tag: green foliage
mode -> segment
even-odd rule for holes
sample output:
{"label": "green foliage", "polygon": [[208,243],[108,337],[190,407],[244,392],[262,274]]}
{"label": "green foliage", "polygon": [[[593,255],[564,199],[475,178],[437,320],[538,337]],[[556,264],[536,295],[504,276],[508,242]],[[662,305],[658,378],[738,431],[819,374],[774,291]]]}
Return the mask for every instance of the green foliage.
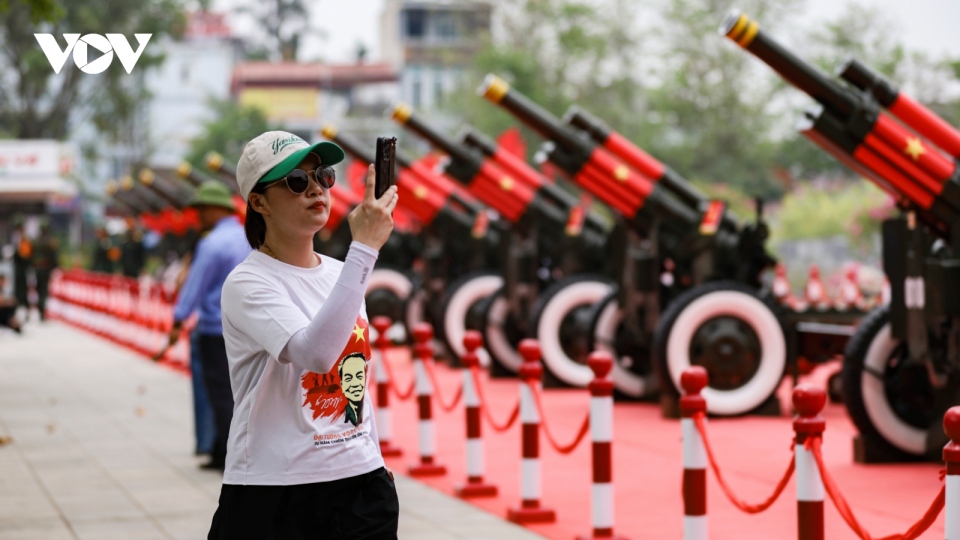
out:
{"label": "green foliage", "polygon": [[307,7],[308,3],[303,0],[272,0],[268,1],[254,0],[238,7],[236,12],[250,15],[255,23],[266,36],[256,44],[252,54],[259,56],[266,54],[273,56],[284,61],[298,61],[300,39],[308,32],[318,32],[318,30],[310,27]]}
{"label": "green foliage", "polygon": [[244,146],[248,141],[264,132],[279,128],[271,124],[259,108],[251,107],[242,107],[238,104],[230,100],[212,100],[209,105],[214,112],[214,119],[205,124],[203,133],[191,141],[191,150],[187,160],[196,166],[201,166],[204,161],[204,156],[211,150],[216,151],[223,155],[226,160],[234,163],[238,161]]}
{"label": "green foliage", "polygon": [[53,21],[63,16],[63,7],[55,0],[32,0],[25,2],[18,2],[18,0],[0,0],[0,16],[8,16],[14,4],[25,4],[29,10],[30,20],[36,24],[45,21]]}
{"label": "green foliage", "polygon": [[[497,7],[506,11],[503,39],[482,49],[467,79],[467,87],[446,102],[446,110],[494,136],[519,123],[512,116],[474,96],[473,88],[489,72],[502,76],[515,88],[552,113],[560,115],[574,103],[596,115],[633,142],[698,185],[726,186],[737,203],[730,203],[741,217],[753,216],[753,198],[778,199],[797,182],[825,178],[859,180],[852,171],[795,131],[793,126],[810,99],[781,80],[771,69],[717,34],[716,27],[731,4],[725,0],[673,0],[652,5],[613,0],[600,6],[585,0],[504,0]],[[893,80],[955,125],[960,121],[960,102],[945,91],[960,78],[960,62],[934,62],[904,48],[892,23],[872,7],[853,4],[841,16],[800,34],[799,46],[790,42],[786,29],[802,6],[802,0],[743,0],[736,4],[802,58],[817,64],[830,74],[846,57],[855,56]],[[658,10],[653,23],[643,28],[636,15],[639,9]],[[535,151],[541,139],[522,128],[529,150]]]}
{"label": "green foliage", "polygon": [[[445,107],[482,131],[494,136],[519,124],[511,115],[477,97],[473,90],[486,74],[493,73],[505,79],[518,91],[526,95],[552,113],[560,116],[574,102],[605,118],[629,109],[635,98],[636,81],[634,77],[640,33],[635,31],[635,4],[624,0],[612,0],[611,9],[598,10],[589,2],[578,0],[507,0],[497,5],[505,11],[506,38],[499,44],[487,44],[478,54],[470,72],[465,75],[465,86],[448,100]],[[541,140],[531,132],[521,127],[528,149],[535,151]]]}
{"label": "green foliage", "polygon": [[845,182],[828,188],[816,187],[808,183],[802,183],[784,197],[781,208],[772,219],[771,243],[781,241],[847,235],[855,245],[864,245],[869,243],[874,235],[879,233],[882,220],[895,210],[890,197],[871,183],[862,182]]}
{"label": "green foliage", "polygon": [[755,198],[748,193],[729,183],[721,183],[692,181],[693,186],[697,188],[712,200],[720,200],[724,202],[731,213],[742,223],[754,221],[756,216],[756,207]]}
{"label": "green foliage", "polygon": [[[141,82],[143,73],[164,61],[158,43],[165,35],[178,35],[184,27],[183,10],[179,0],[145,0],[134,2],[123,0],[45,0],[30,3],[17,0],[2,0],[0,23],[0,48],[4,53],[0,61],[5,76],[0,83],[0,125],[6,137],[65,139],[72,122],[90,121],[107,140],[128,142],[135,115],[150,94]],[[138,62],[134,74],[127,74],[119,62],[115,60],[105,72],[95,75],[84,74],[69,63],[56,75],[34,37],[34,33],[51,33],[63,44],[63,33],[103,33],[106,24],[112,33],[121,33],[131,39],[134,33],[154,34]]]}

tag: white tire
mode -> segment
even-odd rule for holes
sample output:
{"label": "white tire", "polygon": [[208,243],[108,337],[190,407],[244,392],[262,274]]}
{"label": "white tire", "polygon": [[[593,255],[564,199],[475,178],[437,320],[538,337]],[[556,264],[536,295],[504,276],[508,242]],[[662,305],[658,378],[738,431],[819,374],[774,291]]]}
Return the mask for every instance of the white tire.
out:
{"label": "white tire", "polygon": [[[463,342],[467,328],[466,323],[468,313],[472,307],[490,296],[503,286],[503,277],[493,274],[481,274],[458,285],[448,296],[443,313],[443,324],[444,334],[447,344],[458,358],[462,358],[466,351]],[[482,366],[487,367],[490,363],[490,358],[484,346],[477,351]]]}
{"label": "white tire", "polygon": [[540,344],[543,366],[559,380],[573,387],[584,387],[595,377],[587,364],[578,362],[564,350],[561,338],[562,324],[565,318],[576,309],[595,304],[611,292],[613,286],[608,282],[574,277],[554,291],[546,291],[543,303],[539,305],[534,315],[535,319],[534,332]]}
{"label": "white tire", "polygon": [[701,394],[706,400],[709,413],[720,415],[734,415],[746,413],[760,405],[775,392],[783,377],[786,364],[786,340],[778,318],[765,303],[754,295],[741,290],[720,288],[703,294],[687,304],[673,321],[666,342],[666,368],[675,388],[680,389],[680,377],[684,370],[691,366],[690,347],[694,335],[703,324],[716,317],[730,317],[738,319],[749,326],[760,342],[760,360],[758,370],[747,383],[727,391],[707,386]]}

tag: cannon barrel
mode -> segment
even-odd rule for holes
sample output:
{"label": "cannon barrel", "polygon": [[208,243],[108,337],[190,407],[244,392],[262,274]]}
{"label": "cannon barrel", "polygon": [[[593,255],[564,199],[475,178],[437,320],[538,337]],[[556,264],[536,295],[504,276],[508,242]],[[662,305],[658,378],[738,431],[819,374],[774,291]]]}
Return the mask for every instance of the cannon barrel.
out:
{"label": "cannon barrel", "polygon": [[178,166],[176,170],[178,176],[188,182],[194,187],[199,187],[202,183],[216,179],[202,172],[197,170],[187,161],[183,161]]}
{"label": "cannon barrel", "polygon": [[587,133],[594,141],[603,146],[645,176],[664,186],[682,201],[696,208],[708,203],[708,198],[677,173],[648,154],[611,128],[604,122],[584,109],[573,105],[564,116],[564,120],[569,124]]}
{"label": "cannon barrel", "polygon": [[[926,147],[922,140],[882,111],[874,99],[844,86],[830,78],[817,68],[798,58],[761,31],[757,23],[745,15],[733,11],[721,26],[721,32],[766,63],[788,81],[818,101],[823,109],[814,115],[823,118],[821,125],[836,124],[833,128],[819,130],[820,135],[832,138],[833,144],[848,154],[861,165],[872,170],[916,206],[945,221],[935,228],[942,231],[960,217],[960,173],[955,164],[938,151]],[[872,76],[854,66],[846,71],[856,84],[867,84]],[[875,180],[876,175],[867,175],[868,179]]]}
{"label": "cannon barrel", "polygon": [[[450,219],[468,229],[471,227],[473,217],[467,215],[462,211],[450,207],[448,203],[452,187],[435,178],[427,178],[413,171],[409,159],[398,151],[397,160],[401,167],[397,183],[402,206],[413,214],[425,225],[431,225],[439,214],[447,214]],[[341,132],[334,126],[328,124],[320,131],[323,136],[339,145],[356,159],[368,164],[375,160],[375,149],[365,145],[357,138]]]}
{"label": "cannon barrel", "polygon": [[[470,126],[464,126],[461,130],[459,137],[463,144],[479,151],[488,157],[495,160],[510,173],[524,179],[530,185],[537,186],[538,192],[543,194],[556,205],[567,212],[572,212],[579,208],[580,201],[573,195],[551,182],[523,160],[501,147],[489,137]],[[593,212],[587,212],[584,216],[584,225],[597,232],[607,234],[608,228],[602,219]]]}
{"label": "cannon barrel", "polygon": [[[589,137],[658,185],[662,185],[673,195],[692,208],[705,211],[711,203],[707,196],[701,192],[678,173],[656,159],[611,128],[604,122],[584,109],[573,105],[564,116],[564,120],[569,124],[587,133]],[[736,222],[725,208],[719,224],[731,229],[736,230]]]}
{"label": "cannon barrel", "polygon": [[[422,165],[418,164],[405,153],[398,149],[396,155],[396,160],[401,169],[408,169],[415,172],[420,178],[432,187],[464,207],[472,214],[481,212],[485,209],[475,201],[459,192],[453,184],[438,174],[425,169]],[[327,124],[320,130],[323,136],[341,146],[356,158],[368,164],[373,162],[375,158],[375,148],[370,148],[351,135],[342,133],[333,124]]]}
{"label": "cannon barrel", "polygon": [[225,181],[235,192],[239,192],[239,186],[236,177],[236,168],[231,164],[227,163],[222,155],[215,151],[211,151],[206,154],[204,161],[208,168],[221,174]]}
{"label": "cannon barrel", "polygon": [[703,216],[701,212],[683,203],[605,149],[578,134],[559,119],[510,86],[503,80],[491,74],[487,76],[478,91],[483,97],[505,109],[547,140],[543,152],[544,156],[563,170],[579,185],[628,218],[633,219],[648,201],[653,202],[651,206],[674,221],[689,226],[698,226]]}
{"label": "cannon barrel", "polygon": [[[922,222],[946,237],[950,235],[946,224],[950,221],[951,210],[938,201],[931,201],[931,210],[926,210],[915,203],[895,184],[907,181],[900,174],[889,174],[892,181],[884,176],[880,171],[889,173],[882,165],[879,172],[854,156],[850,150],[856,146],[849,136],[843,133],[843,123],[825,111],[819,112],[807,112],[798,124],[797,128],[800,133],[861,176],[871,181],[892,197],[899,208],[914,211]],[[877,161],[875,157],[866,159],[875,165]]]}
{"label": "cannon barrel", "polygon": [[444,172],[469,188],[470,192],[483,202],[493,208],[508,221],[517,223],[530,207],[534,207],[550,220],[561,224],[566,222],[566,216],[553,205],[539,197],[535,187],[515,178],[500,166],[476,150],[460,144],[440,132],[413,112],[411,108],[404,104],[399,104],[392,111],[391,117],[406,128],[427,140],[433,145],[448,154],[450,161]]}
{"label": "cannon barrel", "polygon": [[850,58],[838,70],[839,76],[861,90],[868,92],[884,107],[902,121],[955,158],[960,158],[960,131],[953,127],[927,108],[899,90],[893,83],[855,58]]}
{"label": "cannon barrel", "polygon": [[764,33],[759,27],[758,23],[739,11],[731,11],[720,25],[720,32],[778,72],[784,79],[806,93],[841,117],[847,117],[858,108],[859,100],[834,80],[815,66],[803,61]]}
{"label": "cannon barrel", "polygon": [[186,205],[189,200],[190,195],[180,190],[179,187],[170,183],[161,177],[157,176],[153,170],[148,168],[142,168],[137,177],[139,182],[168,203],[175,208],[182,209]]}
{"label": "cannon barrel", "polygon": [[108,202],[118,203],[136,215],[146,214],[150,211],[143,206],[139,202],[127,197],[126,194],[121,194],[119,190],[119,186],[117,182],[113,180],[108,180],[105,186],[105,192],[108,197]]}
{"label": "cannon barrel", "polygon": [[159,212],[171,206],[154,193],[153,193],[145,186],[139,184],[129,175],[125,175],[118,181],[119,191],[127,194],[132,199],[142,203],[144,207],[148,208],[150,212]]}

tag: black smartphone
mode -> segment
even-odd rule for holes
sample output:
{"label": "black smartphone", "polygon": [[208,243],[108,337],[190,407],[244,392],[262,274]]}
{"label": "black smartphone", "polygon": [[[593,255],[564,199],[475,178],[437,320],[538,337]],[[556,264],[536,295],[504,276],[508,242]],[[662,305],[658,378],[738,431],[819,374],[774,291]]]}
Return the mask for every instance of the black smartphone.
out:
{"label": "black smartphone", "polygon": [[376,145],[375,168],[376,179],[375,192],[376,199],[379,199],[390,186],[394,185],[396,178],[396,145],[397,139],[394,137],[378,137]]}

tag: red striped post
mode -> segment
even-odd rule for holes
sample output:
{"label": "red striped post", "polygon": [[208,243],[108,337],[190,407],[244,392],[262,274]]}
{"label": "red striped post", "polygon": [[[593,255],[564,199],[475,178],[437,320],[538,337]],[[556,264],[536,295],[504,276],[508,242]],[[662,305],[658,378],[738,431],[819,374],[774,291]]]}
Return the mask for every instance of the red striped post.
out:
{"label": "red striped post", "polygon": [[944,447],[942,454],[946,467],[944,512],[945,518],[944,526],[945,538],[949,540],[960,537],[960,406],[953,406],[945,414],[943,422],[944,430],[951,441]]}
{"label": "red striped post", "polygon": [[463,395],[466,417],[467,483],[456,488],[456,494],[462,498],[496,496],[498,492],[498,486],[484,482],[484,453],[481,429],[481,404],[477,390],[474,385],[474,373],[479,369],[480,363],[476,350],[482,345],[482,337],[480,333],[474,330],[466,331],[463,341],[466,351],[461,360],[464,366],[462,371],[463,379]]}
{"label": "red striped post", "polygon": [[703,440],[696,426],[694,418],[701,413],[705,415],[707,408],[706,401],[700,392],[708,385],[708,375],[706,369],[701,366],[691,366],[682,373],[680,383],[685,393],[680,399],[680,405],[683,457],[684,540],[706,540],[708,536],[706,480],[708,462]]}
{"label": "red striped post", "polygon": [[792,398],[794,407],[798,414],[795,418],[793,424],[796,435],[795,444],[795,468],[798,509],[798,540],[824,540],[824,503],[825,489],[813,453],[804,446],[808,438],[821,437],[825,428],[825,422],[820,413],[826,404],[826,394],[823,389],[807,384],[800,384],[793,391]]}
{"label": "red striped post", "polygon": [[541,465],[539,455],[539,436],[540,418],[534,398],[532,387],[540,385],[542,376],[541,353],[538,341],[534,339],[524,339],[519,346],[519,351],[524,360],[518,372],[522,382],[520,386],[520,414],[522,425],[521,506],[509,509],[507,515],[509,520],[518,524],[533,523],[550,523],[556,521],[556,515],[554,510],[541,507]]}
{"label": "red striped post", "polygon": [[381,456],[390,457],[402,455],[402,449],[392,444],[392,416],[389,404],[389,393],[391,383],[387,369],[383,364],[386,360],[386,353],[390,347],[390,341],[386,334],[388,330],[392,325],[392,321],[387,316],[378,316],[373,319],[373,325],[378,334],[373,352],[374,356],[374,374],[377,385],[377,407],[375,413]]}
{"label": "red striped post", "polygon": [[415,383],[419,414],[419,432],[420,464],[411,465],[408,471],[410,475],[415,477],[430,476],[438,476],[446,474],[446,467],[435,462],[435,438],[434,425],[432,417],[432,400],[433,388],[424,363],[433,361],[433,352],[431,342],[433,335],[433,330],[430,324],[423,322],[415,324],[413,331],[415,340],[413,361],[415,373]]}
{"label": "red striped post", "polygon": [[612,469],[613,410],[613,382],[608,376],[613,366],[613,358],[609,353],[602,351],[595,351],[588,356],[588,364],[594,374],[594,379],[587,385],[591,395],[589,424],[591,429],[593,482],[592,489],[592,518],[593,530],[591,536],[578,536],[576,540],[595,540],[604,539],[625,540],[623,536],[614,536],[614,499]]}

